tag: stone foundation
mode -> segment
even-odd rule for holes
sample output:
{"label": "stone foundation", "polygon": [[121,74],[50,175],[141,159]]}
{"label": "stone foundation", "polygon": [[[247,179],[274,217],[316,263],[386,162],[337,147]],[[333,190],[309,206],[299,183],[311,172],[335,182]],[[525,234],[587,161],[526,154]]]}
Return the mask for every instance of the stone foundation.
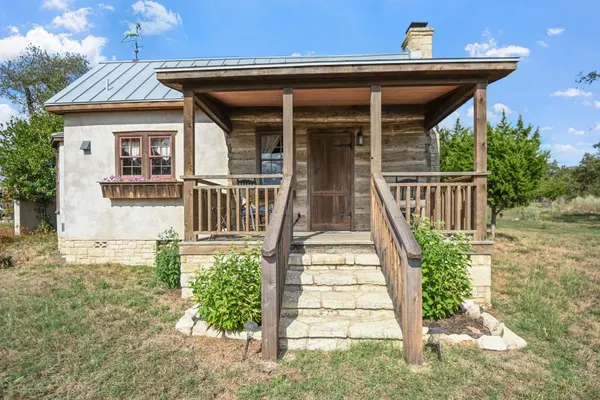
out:
{"label": "stone foundation", "polygon": [[471,255],[471,266],[470,271],[472,286],[472,299],[478,304],[487,306],[491,304],[491,254],[484,254],[480,253]]}
{"label": "stone foundation", "polygon": [[182,294],[182,298],[187,298],[192,297],[192,290],[189,283],[190,279],[195,275],[197,271],[207,268],[212,266],[214,259],[213,255],[181,255],[181,274],[180,281]]}
{"label": "stone foundation", "polygon": [[126,265],[154,265],[156,246],[156,240],[67,240],[59,238],[58,243],[58,248],[67,263],[80,264],[93,264],[114,263]]}

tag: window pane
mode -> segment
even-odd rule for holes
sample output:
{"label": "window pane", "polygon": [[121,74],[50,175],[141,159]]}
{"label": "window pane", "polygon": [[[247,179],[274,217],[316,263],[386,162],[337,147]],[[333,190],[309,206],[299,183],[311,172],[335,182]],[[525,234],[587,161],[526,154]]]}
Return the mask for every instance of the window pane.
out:
{"label": "window pane", "polygon": [[264,161],[264,159],[281,159],[283,152],[283,139],[282,135],[260,135],[261,141],[261,157]]}
{"label": "window pane", "polygon": [[171,157],[156,157],[151,159],[151,174],[154,176],[171,176]]}
{"label": "window pane", "polygon": [[171,139],[167,137],[154,137],[150,139],[151,156],[170,156],[171,148],[171,142],[170,144]]}
{"label": "window pane", "polygon": [[122,168],[121,168],[123,176],[142,176],[142,169],[141,165],[142,161],[141,158],[122,158],[121,161]]}
{"label": "window pane", "polygon": [[141,153],[141,142],[140,138],[126,138],[121,140],[121,156],[129,157],[130,156],[139,157]]}

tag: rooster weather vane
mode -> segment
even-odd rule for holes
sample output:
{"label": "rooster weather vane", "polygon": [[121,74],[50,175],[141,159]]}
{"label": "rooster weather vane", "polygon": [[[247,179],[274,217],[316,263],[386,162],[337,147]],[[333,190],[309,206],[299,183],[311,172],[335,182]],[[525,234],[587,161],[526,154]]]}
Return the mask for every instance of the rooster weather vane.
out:
{"label": "rooster weather vane", "polygon": [[135,61],[138,61],[138,55],[140,47],[138,44],[138,40],[143,38],[140,32],[141,32],[142,28],[140,23],[136,23],[133,29],[124,32],[122,38],[121,42],[128,43],[134,43]]}

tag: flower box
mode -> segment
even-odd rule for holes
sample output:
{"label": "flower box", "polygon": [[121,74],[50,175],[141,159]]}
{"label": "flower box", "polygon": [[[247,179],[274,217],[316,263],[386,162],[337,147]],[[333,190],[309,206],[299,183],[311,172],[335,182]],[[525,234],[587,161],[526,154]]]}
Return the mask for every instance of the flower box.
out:
{"label": "flower box", "polygon": [[182,197],[182,192],[183,182],[174,181],[130,181],[100,182],[102,193],[104,198],[117,199],[178,199]]}

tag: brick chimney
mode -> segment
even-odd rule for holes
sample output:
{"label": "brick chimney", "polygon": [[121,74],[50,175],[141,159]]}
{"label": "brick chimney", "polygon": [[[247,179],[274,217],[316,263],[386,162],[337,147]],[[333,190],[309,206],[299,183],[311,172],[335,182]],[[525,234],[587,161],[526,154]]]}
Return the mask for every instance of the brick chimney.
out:
{"label": "brick chimney", "polygon": [[432,58],[432,43],[434,28],[427,28],[428,22],[412,22],[406,32],[406,35],[402,44],[402,51],[409,51],[413,54],[411,58]]}

